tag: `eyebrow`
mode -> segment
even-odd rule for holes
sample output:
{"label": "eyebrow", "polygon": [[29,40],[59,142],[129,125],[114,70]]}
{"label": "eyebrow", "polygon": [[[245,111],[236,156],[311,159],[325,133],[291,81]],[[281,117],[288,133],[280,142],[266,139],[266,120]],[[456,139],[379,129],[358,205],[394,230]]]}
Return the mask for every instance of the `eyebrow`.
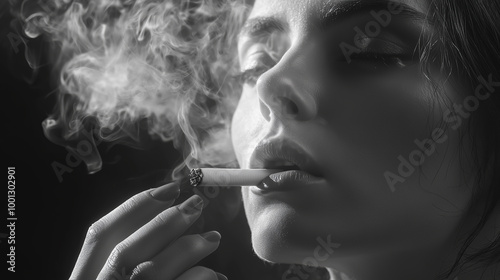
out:
{"label": "eyebrow", "polygon": [[[421,12],[404,3],[387,0],[377,0],[367,1],[356,0],[352,1],[344,1],[337,3],[332,3],[328,1],[320,10],[320,14],[316,25],[322,30],[328,29],[332,24],[352,16],[362,13],[373,11],[387,10],[389,5],[389,4],[398,5],[402,11],[396,15],[399,16],[403,16],[415,20],[427,22],[427,16]],[[240,32],[239,36],[258,37],[276,32],[283,32],[288,28],[287,24],[281,20],[272,16],[267,16],[265,17],[257,17],[248,19],[243,26]]]}
{"label": "eyebrow", "polygon": [[402,16],[414,20],[427,22],[428,20],[426,13],[421,12],[406,4],[399,2],[387,0],[378,0],[366,1],[356,0],[354,1],[344,1],[339,3],[333,4],[329,2],[321,9],[320,13],[318,26],[322,29],[327,29],[334,23],[361,13],[373,11],[377,12],[383,10],[388,10],[389,5],[393,5],[402,10],[397,14],[391,14],[391,16]]}
{"label": "eyebrow", "polygon": [[274,17],[257,17],[255,18],[251,18],[246,21],[241,30],[239,36],[258,37],[278,31],[282,32],[287,29],[284,22]]}

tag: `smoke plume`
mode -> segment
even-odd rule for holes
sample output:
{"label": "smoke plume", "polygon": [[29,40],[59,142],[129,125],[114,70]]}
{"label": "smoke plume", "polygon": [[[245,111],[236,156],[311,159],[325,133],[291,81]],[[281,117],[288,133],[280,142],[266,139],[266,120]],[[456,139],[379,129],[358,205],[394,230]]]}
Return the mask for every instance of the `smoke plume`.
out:
{"label": "smoke plume", "polygon": [[236,76],[239,69],[236,52],[236,37],[248,11],[244,1],[232,0],[25,0],[10,0],[12,12],[24,28],[24,37],[35,38],[41,36],[49,43],[58,83],[58,103],[53,113],[43,124],[45,134],[52,141],[74,151],[78,151],[81,139],[91,139],[92,153],[86,152],[82,159],[86,162],[89,172],[97,172],[102,164],[94,141],[138,141],[138,130],[145,127],[151,136],[167,141],[173,141],[176,147],[184,151],[186,166],[235,166],[235,161],[229,137],[230,120],[241,91],[241,86]]}

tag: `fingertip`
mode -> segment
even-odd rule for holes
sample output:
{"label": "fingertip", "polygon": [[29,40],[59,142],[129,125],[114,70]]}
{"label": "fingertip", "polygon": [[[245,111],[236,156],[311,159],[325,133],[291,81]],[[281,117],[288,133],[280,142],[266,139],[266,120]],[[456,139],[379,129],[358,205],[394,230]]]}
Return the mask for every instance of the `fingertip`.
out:
{"label": "fingertip", "polygon": [[215,272],[217,276],[217,279],[220,280],[228,280],[228,279],[224,274],[217,272]]}
{"label": "fingertip", "polygon": [[213,243],[215,242],[219,242],[221,240],[221,236],[219,232],[215,231],[210,231],[199,235],[203,238],[208,241]]}
{"label": "fingertip", "polygon": [[174,200],[178,198],[180,194],[180,185],[178,181],[174,181],[153,189],[149,191],[149,194],[156,200],[164,202],[169,202]]}

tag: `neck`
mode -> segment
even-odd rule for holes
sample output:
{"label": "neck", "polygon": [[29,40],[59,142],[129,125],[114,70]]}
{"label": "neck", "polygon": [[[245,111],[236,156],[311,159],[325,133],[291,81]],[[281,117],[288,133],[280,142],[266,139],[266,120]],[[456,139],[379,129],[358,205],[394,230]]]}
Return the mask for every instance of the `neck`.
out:
{"label": "neck", "polygon": [[[449,238],[449,244],[433,251],[421,252],[417,254],[401,256],[402,255],[371,258],[369,261],[359,262],[355,266],[341,271],[347,273],[351,278],[342,275],[336,270],[332,268],[327,268],[330,274],[330,280],[397,280],[404,279],[411,280],[415,279],[422,280],[435,280],[439,276],[448,271],[453,265],[465,239],[476,226],[481,216],[479,213],[474,215],[469,215],[464,221],[458,230],[456,236]],[[495,264],[488,266],[480,263],[459,268],[450,275],[446,280],[500,280],[500,263]],[[487,246],[500,236],[500,205],[497,205],[483,228],[478,235],[466,250],[464,255],[472,254],[478,250]]]}

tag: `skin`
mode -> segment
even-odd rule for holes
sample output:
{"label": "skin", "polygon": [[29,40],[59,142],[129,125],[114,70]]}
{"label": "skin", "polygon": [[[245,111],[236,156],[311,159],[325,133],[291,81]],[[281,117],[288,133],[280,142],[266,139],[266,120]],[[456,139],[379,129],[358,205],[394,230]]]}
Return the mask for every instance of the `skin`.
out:
{"label": "skin", "polygon": [[212,239],[208,239],[199,234],[183,235],[200,216],[203,204],[197,204],[199,200],[204,201],[196,194],[177,206],[171,206],[179,195],[179,185],[177,181],[158,188],[163,191],[168,191],[169,195],[161,197],[155,196],[152,189],[141,192],[132,197],[93,224],[88,231],[79,256],[69,279],[74,280],[98,279],[96,280],[113,279],[123,280],[152,279],[202,280],[217,280],[225,277],[208,268],[194,265],[219,247],[220,235],[216,232],[211,233]]}
{"label": "skin", "polygon": [[[339,279],[340,272],[361,280],[431,279],[450,265],[459,247],[460,241],[478,220],[480,213],[468,208],[472,189],[471,167],[460,161],[457,155],[460,147],[467,151],[468,143],[458,144],[458,130],[446,130],[446,138],[413,174],[391,188],[383,175],[388,171],[397,173],[400,155],[407,159],[409,154],[417,149],[414,141],[430,138],[434,128],[439,128],[447,104],[436,103],[416,65],[384,71],[365,71],[373,68],[373,61],[357,60],[351,65],[334,58],[343,57],[339,47],[342,42],[352,42],[354,37],[353,26],[364,27],[373,17],[369,14],[358,14],[335,23],[325,30],[319,30],[315,24],[327,4],[334,5],[341,1],[257,0],[248,19],[265,16],[275,18],[286,27],[282,30],[256,38],[242,34],[238,41],[241,70],[266,65],[256,76],[246,80],[232,123],[232,142],[241,168],[252,168],[251,156],[259,142],[271,139],[293,139],[319,167],[315,174],[323,179],[321,183],[300,188],[292,192],[277,192],[266,195],[257,195],[248,188],[241,188],[245,210],[252,234],[253,247],[258,256],[269,262],[296,264],[313,262],[328,269],[332,279]],[[90,226],[70,280],[111,279],[117,275],[132,274],[131,279],[201,279],[212,280],[225,278],[210,269],[193,265],[218,248],[219,240],[209,241],[198,234],[184,235],[188,228],[200,216],[202,209],[194,206],[196,195],[180,205],[172,206],[179,193],[179,185],[175,182],[158,188],[171,194],[159,199],[150,189],[134,196]],[[390,26],[377,36],[374,49],[400,54],[411,49],[411,39],[392,33]],[[471,247],[483,245],[499,234],[500,207],[497,207],[488,223]],[[498,267],[487,268],[479,267],[452,276],[462,280],[493,279]],[[462,103],[461,95],[443,83],[445,90],[441,94],[451,102]],[[424,15],[427,11],[425,1],[399,1]],[[304,271],[295,270],[293,275],[284,275],[282,279],[304,279]],[[404,20],[410,29],[421,29],[426,23]],[[332,247],[318,247],[319,241],[336,245]],[[191,209],[187,216],[183,208]]]}
{"label": "skin", "polygon": [[[398,172],[399,154],[406,158],[417,148],[415,140],[429,139],[433,129],[439,127],[448,104],[434,102],[424,78],[415,65],[380,73],[341,75],[349,69],[345,62],[328,61],[328,54],[342,56],[339,46],[343,41],[352,42],[355,33],[345,31],[357,26],[363,28],[373,17],[367,12],[336,23],[326,30],[318,30],[315,25],[325,5],[335,5],[342,1],[321,1],[257,0],[247,22],[260,17],[275,18],[284,28],[256,37],[243,34],[239,40],[239,57],[243,72],[255,65],[264,65],[264,69],[246,82],[232,122],[232,138],[240,168],[252,168],[251,156],[259,142],[271,139],[293,139],[319,166],[318,174],[325,179],[325,183],[292,192],[279,192],[265,196],[255,194],[247,188],[242,189],[245,211],[252,233],[253,248],[259,257],[270,262],[315,264],[329,268],[332,275],[338,270],[359,279],[430,279],[448,265],[459,244],[452,242],[466,230],[468,226],[460,224],[461,219],[468,220],[469,229],[477,217],[467,216],[472,187],[471,167],[459,160],[457,151],[463,146],[467,151],[468,143],[458,144],[458,130],[445,131],[446,140],[436,146],[436,152],[426,158],[420,168],[391,191],[384,175],[387,171]],[[379,37],[390,42],[381,42],[380,50],[390,49],[394,53],[404,53],[404,44],[411,46],[411,40],[392,32],[388,28],[380,33]],[[317,238],[328,239],[340,246],[326,259],[317,257],[314,252],[318,244]],[[399,1],[424,15],[427,11],[426,1]],[[449,90],[440,93],[452,102],[461,103],[461,94]],[[404,19],[414,29],[422,29],[426,23]],[[266,52],[277,58],[272,64],[264,58]],[[286,279],[301,279],[297,273]]]}

